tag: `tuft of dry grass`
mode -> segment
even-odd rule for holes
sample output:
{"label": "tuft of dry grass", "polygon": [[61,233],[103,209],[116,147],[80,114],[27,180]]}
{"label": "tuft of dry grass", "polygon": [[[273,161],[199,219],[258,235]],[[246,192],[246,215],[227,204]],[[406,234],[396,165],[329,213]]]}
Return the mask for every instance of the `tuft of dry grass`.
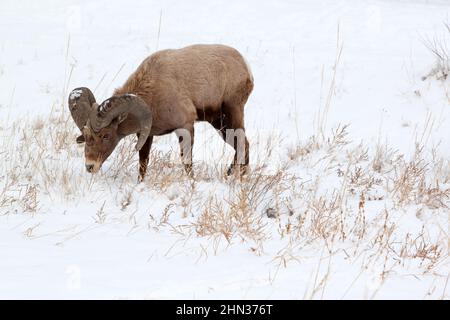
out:
{"label": "tuft of dry grass", "polygon": [[[138,160],[133,148],[135,138],[128,138],[120,144],[100,174],[90,175],[83,169],[83,149],[75,144],[76,130],[67,115],[56,110],[48,119],[37,118],[5,125],[0,143],[4,152],[0,153],[0,215],[19,214],[39,215],[47,211],[54,202],[65,206],[75,206],[81,199],[95,203],[89,216],[96,226],[112,222],[130,224],[130,233],[142,226],[148,230],[173,233],[185,241],[194,237],[206,238],[216,253],[222,241],[229,245],[239,242],[252,243],[251,252],[260,256],[269,242],[274,239],[287,243],[274,260],[279,269],[299,260],[303,250],[324,250],[325,266],[305,295],[313,299],[324,295],[331,273],[332,257],[343,255],[350,261],[360,263],[363,271],[375,264],[381,270],[378,276],[381,282],[404,266],[414,261],[423,274],[433,273],[447,259],[448,245],[448,232],[445,226],[423,223],[421,231],[403,227],[401,221],[406,213],[420,220],[426,219],[426,213],[440,218],[435,221],[446,221],[450,202],[450,177],[449,160],[441,157],[437,149],[429,150],[425,148],[426,138],[418,139],[416,150],[410,159],[385,144],[379,144],[373,149],[361,143],[354,145],[348,138],[349,125],[339,125],[324,136],[320,134],[310,137],[286,150],[286,157],[277,166],[273,165],[273,141],[257,141],[264,149],[245,177],[225,176],[225,166],[221,164],[194,163],[195,178],[187,176],[179,159],[178,150],[170,151],[152,150],[147,176],[143,183],[136,184]],[[27,237],[34,237],[33,229],[26,231]],[[208,257],[206,245],[202,250],[202,256]]]}
{"label": "tuft of dry grass", "polygon": [[445,81],[448,77],[450,73],[450,49],[449,45],[450,33],[450,23],[444,23],[444,35],[437,35],[432,38],[427,37],[421,40],[426,48],[432,53],[435,58],[435,65],[431,70],[426,76],[422,77],[422,81],[432,77],[438,80]]}

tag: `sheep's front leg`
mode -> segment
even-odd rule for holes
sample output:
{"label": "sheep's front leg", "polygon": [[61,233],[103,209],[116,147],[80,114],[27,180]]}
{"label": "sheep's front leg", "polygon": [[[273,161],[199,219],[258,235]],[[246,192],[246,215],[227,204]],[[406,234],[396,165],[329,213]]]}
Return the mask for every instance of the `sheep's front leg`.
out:
{"label": "sheep's front leg", "polygon": [[192,151],[194,140],[194,123],[186,125],[182,128],[176,130],[175,132],[178,138],[180,146],[180,152],[181,158],[185,168],[186,173],[191,176],[193,175],[192,168]]}
{"label": "sheep's front leg", "polygon": [[142,182],[145,176],[147,169],[149,158],[149,152],[152,144],[153,138],[153,136],[149,136],[143,146],[139,151],[139,173],[138,182]]}

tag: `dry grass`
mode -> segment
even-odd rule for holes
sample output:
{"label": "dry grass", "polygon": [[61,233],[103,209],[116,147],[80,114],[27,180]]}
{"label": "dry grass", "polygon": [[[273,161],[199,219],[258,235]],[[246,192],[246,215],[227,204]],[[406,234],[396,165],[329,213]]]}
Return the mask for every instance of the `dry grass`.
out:
{"label": "dry grass", "polygon": [[317,115],[316,124],[316,135],[322,139],[324,139],[327,131],[327,124],[328,116],[332,103],[333,99],[335,95],[337,80],[337,74],[339,66],[341,61],[343,49],[344,48],[343,41],[341,38],[340,26],[339,23],[337,27],[336,42],[336,50],[334,59],[334,63],[332,67],[332,72],[331,77],[328,84],[328,89],[326,93],[325,101],[323,101],[323,88],[325,84],[325,79],[324,66],[322,69],[321,77],[320,108]]}
{"label": "dry grass", "polygon": [[[331,137],[323,140],[313,137],[308,140],[306,144],[290,149],[288,156],[293,161],[297,160],[321,168],[321,173],[315,179],[305,183],[298,194],[292,194],[291,198],[297,201],[296,207],[302,209],[295,220],[287,219],[285,223],[289,228],[290,245],[279,256],[292,255],[293,251],[300,252],[300,248],[308,247],[313,243],[323,242],[327,248],[335,248],[344,252],[347,258],[355,261],[362,259],[362,272],[373,265],[381,265],[380,278],[382,284],[390,274],[407,265],[409,261],[415,261],[423,273],[433,274],[434,268],[448,262],[448,210],[450,203],[450,185],[448,181],[448,160],[437,157],[437,151],[432,152],[432,162],[425,154],[425,147],[417,143],[416,151],[409,161],[402,155],[385,145],[379,145],[371,155],[362,144],[354,147],[345,140],[345,128],[332,131]],[[420,220],[424,219],[423,212],[439,217],[441,222],[433,232],[431,224],[424,223],[421,230],[414,229],[410,230],[400,222],[406,214],[415,214]],[[326,272],[324,278],[325,283],[319,282],[310,289],[310,298],[316,297],[326,283]],[[330,180],[335,169],[336,176]]]}
{"label": "dry grass", "polygon": [[[367,201],[389,198],[400,208],[410,204],[424,205],[432,209],[448,208],[450,172],[448,159],[439,158],[435,149],[432,154],[432,159],[426,159],[424,145],[417,145],[416,151],[410,160],[384,145],[378,145],[372,155],[363,144],[353,146],[347,138],[348,126],[339,126],[325,139],[314,136],[287,151],[287,161],[278,168],[267,168],[273,151],[270,147],[243,179],[236,177],[225,177],[223,165],[195,164],[196,179],[192,179],[185,175],[183,168],[179,161],[177,152],[152,150],[148,175],[144,184],[147,188],[167,196],[169,200],[176,200],[191,212],[185,212],[186,217],[199,217],[195,224],[201,235],[210,234],[217,230],[226,230],[225,234],[234,234],[232,224],[240,230],[260,230],[261,217],[266,219],[268,214],[278,218],[288,212],[298,213],[299,202],[313,224],[307,227],[312,235],[328,238],[332,230],[341,230],[343,218],[335,219],[348,211],[349,200],[357,204],[356,211],[362,208]],[[3,214],[15,212],[39,212],[40,198],[48,198],[61,201],[71,201],[92,193],[126,189],[126,193],[119,201],[121,209],[125,210],[133,200],[134,188],[125,188],[131,185],[136,187],[137,157],[133,149],[133,138],[120,144],[108,168],[95,177],[83,171],[83,149],[74,143],[75,129],[67,115],[61,113],[48,119],[37,118],[26,122],[15,122],[5,128],[2,139],[0,205]],[[295,170],[298,165],[306,166],[310,169],[321,168],[315,179],[305,182],[301,175],[301,170]],[[225,227],[218,227],[219,221],[213,222],[207,227],[207,217],[222,216]],[[331,177],[334,183],[324,189],[322,183]],[[377,199],[371,192],[376,189],[381,192]],[[32,131],[24,129],[32,126]]]}
{"label": "dry grass", "polygon": [[[322,265],[305,293],[305,298],[320,298],[325,294],[334,258],[340,255],[360,264],[362,274],[373,265],[380,265],[377,276],[381,286],[387,278],[412,262],[416,264],[422,274],[435,274],[448,258],[448,231],[445,226],[450,203],[450,177],[449,160],[439,157],[438,149],[428,150],[418,140],[416,150],[410,159],[385,145],[380,144],[372,151],[362,143],[355,145],[348,139],[349,126],[338,126],[323,138],[314,136],[286,150],[285,160],[277,167],[271,166],[272,144],[259,141],[267,146],[265,155],[261,155],[244,178],[226,176],[224,164],[194,163],[195,179],[187,176],[178,158],[178,150],[163,152],[156,149],[152,151],[148,175],[143,184],[136,184],[137,156],[133,150],[134,138],[127,139],[119,146],[108,167],[100,174],[93,176],[83,171],[83,149],[74,143],[75,129],[67,115],[60,113],[48,119],[39,118],[10,124],[3,129],[0,177],[0,215],[18,214],[35,216],[46,213],[54,204],[70,207],[85,199],[95,203],[89,216],[93,225],[104,225],[112,222],[130,224],[130,234],[142,226],[153,232],[166,230],[185,240],[198,237],[207,239],[215,254],[223,240],[228,245],[238,242],[252,243],[251,252],[258,255],[264,254],[266,245],[277,239],[288,244],[273,258],[279,269],[301,260],[301,253],[306,249],[323,251]],[[422,220],[431,215],[437,217],[431,225],[423,223],[421,229],[404,227],[401,222],[407,214]],[[35,238],[34,228],[23,231],[30,238]],[[208,257],[208,246],[202,246],[202,257]],[[378,288],[367,297],[376,296]],[[158,203],[153,206],[149,199],[154,199]],[[44,123],[51,122],[51,128]]]}
{"label": "dry grass", "polygon": [[427,37],[421,40],[426,47],[433,55],[436,61],[434,66],[428,74],[421,79],[425,80],[432,77],[438,80],[446,80],[450,73],[450,49],[449,45],[450,35],[450,23],[444,23],[444,33],[441,35],[437,35],[432,38]]}
{"label": "dry grass", "polygon": [[[340,125],[324,136],[320,133],[286,150],[286,156],[279,166],[272,166],[273,142],[265,141],[254,142],[264,146],[265,154],[259,154],[249,173],[242,178],[225,176],[225,164],[194,163],[195,179],[186,175],[178,157],[178,150],[168,151],[152,150],[147,179],[141,184],[137,184],[137,156],[133,149],[135,138],[130,138],[121,143],[102,173],[93,176],[85,172],[83,165],[83,149],[75,144],[76,130],[67,114],[56,109],[48,119],[38,118],[3,125],[0,158],[0,215],[18,214],[35,216],[51,211],[53,205],[76,208],[78,203],[92,203],[89,219],[94,226],[112,223],[130,224],[130,233],[142,227],[151,231],[174,233],[182,239],[206,238],[215,252],[223,240],[228,246],[238,242],[252,243],[251,252],[262,256],[267,245],[276,240],[288,244],[279,251],[273,261],[281,268],[301,260],[301,253],[308,249],[322,252],[319,268],[305,294],[307,298],[323,297],[327,287],[334,257],[343,256],[350,261],[360,263],[362,272],[375,265],[380,266],[377,275],[381,286],[388,277],[410,263],[415,263],[422,274],[435,274],[448,258],[448,213],[450,202],[450,160],[440,157],[437,149],[427,150],[425,146],[427,139],[417,139],[416,150],[410,159],[384,144],[380,143],[373,149],[361,143],[355,146],[348,138],[349,125]],[[407,222],[413,219],[423,220],[422,228],[403,226],[402,218]],[[34,238],[33,228],[25,230],[27,237]],[[428,216],[436,217],[432,224],[425,223]],[[206,245],[202,250],[207,257],[209,251]],[[374,297],[378,288],[368,296]]]}

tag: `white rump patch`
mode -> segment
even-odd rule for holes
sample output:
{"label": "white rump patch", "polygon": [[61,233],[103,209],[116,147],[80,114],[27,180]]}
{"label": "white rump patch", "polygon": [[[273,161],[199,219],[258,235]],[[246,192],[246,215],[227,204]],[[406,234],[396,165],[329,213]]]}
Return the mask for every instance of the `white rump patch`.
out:
{"label": "white rump patch", "polygon": [[71,100],[76,99],[80,97],[82,93],[82,90],[80,89],[75,89],[77,90],[73,90],[70,95],[70,98]]}

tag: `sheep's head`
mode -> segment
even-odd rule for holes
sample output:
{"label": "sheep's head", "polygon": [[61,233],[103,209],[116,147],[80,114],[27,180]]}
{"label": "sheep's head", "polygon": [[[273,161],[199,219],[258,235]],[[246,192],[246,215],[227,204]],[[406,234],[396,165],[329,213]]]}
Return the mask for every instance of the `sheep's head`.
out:
{"label": "sheep's head", "polygon": [[136,150],[140,150],[149,136],[151,128],[152,120],[151,111],[144,101],[136,95],[126,94],[109,98],[99,105],[95,101],[93,94],[88,88],[78,88],[73,90],[69,96],[68,103],[71,114],[75,122],[82,134],[76,138],[76,143],[85,143],[85,162],[87,171],[93,173],[97,172],[103,163],[109,156],[115,148],[120,140],[125,136],[121,133],[120,126],[130,114],[138,124],[139,139],[136,145]]}
{"label": "sheep's head", "polygon": [[110,125],[95,132],[90,125],[87,125],[82,128],[82,135],[77,139],[81,138],[85,143],[85,160],[86,170],[92,173],[96,173],[100,168],[103,163],[109,156],[115,148],[120,140],[123,136],[118,133],[118,125],[123,121],[125,117],[122,117],[123,119],[118,118],[113,120]]}

